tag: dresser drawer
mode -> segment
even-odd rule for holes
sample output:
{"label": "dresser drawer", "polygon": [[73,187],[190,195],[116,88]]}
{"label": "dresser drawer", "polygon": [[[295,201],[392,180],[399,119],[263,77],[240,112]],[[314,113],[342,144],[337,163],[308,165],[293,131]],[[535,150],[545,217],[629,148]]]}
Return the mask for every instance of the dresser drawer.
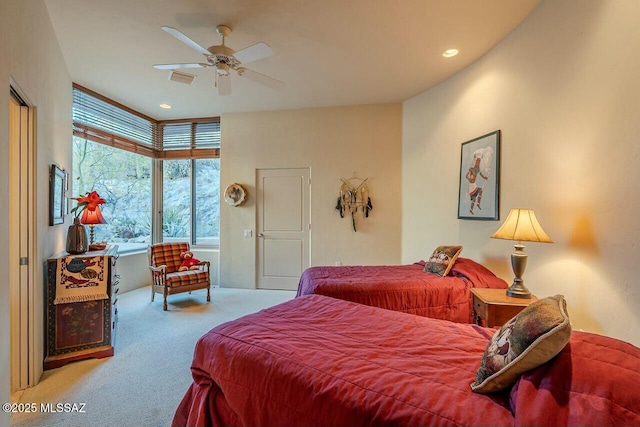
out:
{"label": "dresser drawer", "polygon": [[479,317],[483,319],[487,319],[488,313],[488,305],[484,302],[474,295],[473,300],[473,309],[477,317]]}

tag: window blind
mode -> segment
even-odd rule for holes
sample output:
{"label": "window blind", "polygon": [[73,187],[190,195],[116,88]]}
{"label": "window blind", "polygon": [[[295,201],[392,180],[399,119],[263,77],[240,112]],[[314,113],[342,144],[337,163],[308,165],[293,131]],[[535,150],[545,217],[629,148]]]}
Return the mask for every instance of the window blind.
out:
{"label": "window blind", "polygon": [[73,135],[107,145],[155,158],[206,158],[219,157],[220,142],[220,118],[185,119],[168,121],[157,121],[74,83],[73,90]]}
{"label": "window blind", "polygon": [[212,120],[200,119],[203,121],[185,121],[159,122],[162,144],[161,149],[162,153],[159,157],[174,158],[188,158],[219,157],[220,139],[220,124],[219,120]]}

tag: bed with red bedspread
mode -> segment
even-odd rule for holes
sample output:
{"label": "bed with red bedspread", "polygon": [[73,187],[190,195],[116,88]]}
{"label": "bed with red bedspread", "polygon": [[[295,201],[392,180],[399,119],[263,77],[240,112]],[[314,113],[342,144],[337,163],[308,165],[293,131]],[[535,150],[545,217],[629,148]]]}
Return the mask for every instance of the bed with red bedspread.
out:
{"label": "bed with red bedspread", "polygon": [[192,368],[193,382],[177,409],[173,426],[361,426],[384,425],[424,426],[533,426],[558,425],[603,426],[640,426],[640,349],[612,338],[575,331],[568,344],[557,357],[522,375],[513,386],[494,394],[476,394],[470,388],[485,348],[495,330],[474,325],[456,323],[391,311],[317,295],[298,298],[218,326],[203,336],[196,345]]}
{"label": "bed with red bedspread", "polygon": [[297,296],[313,294],[323,295],[367,305],[429,317],[463,323],[472,323],[472,297],[470,291],[471,287],[507,289],[508,285],[505,281],[497,277],[485,267],[467,258],[458,258],[447,276],[443,277],[423,271],[424,261],[409,265],[383,266],[342,266],[338,267],[324,266],[310,267],[303,272],[298,287]]}

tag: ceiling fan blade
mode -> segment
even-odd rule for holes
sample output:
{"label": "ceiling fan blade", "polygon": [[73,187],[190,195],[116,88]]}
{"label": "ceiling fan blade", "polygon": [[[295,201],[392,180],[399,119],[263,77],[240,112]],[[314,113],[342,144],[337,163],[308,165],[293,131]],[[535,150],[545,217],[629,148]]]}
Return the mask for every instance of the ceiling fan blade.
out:
{"label": "ceiling fan blade", "polygon": [[163,26],[162,29],[163,30],[182,42],[199,52],[205,55],[210,55],[209,51],[182,33],[178,30],[174,28],[166,26]]}
{"label": "ceiling fan blade", "polygon": [[209,65],[208,64],[200,63],[180,63],[176,64],[158,64],[154,65],[154,68],[162,70],[178,69],[183,68],[205,68]]}
{"label": "ceiling fan blade", "polygon": [[223,75],[217,75],[217,80],[216,82],[218,90],[218,94],[221,95],[229,95],[231,92],[230,78],[229,74],[225,74]]}
{"label": "ceiling fan blade", "polygon": [[261,42],[248,47],[235,52],[234,52],[233,56],[239,61],[244,64],[268,57],[273,55],[273,51],[271,47],[265,43]]}
{"label": "ceiling fan blade", "polygon": [[285,88],[285,84],[278,80],[252,70],[244,68],[239,68],[236,70],[239,76],[247,78],[256,82],[264,85],[276,90],[282,90]]}

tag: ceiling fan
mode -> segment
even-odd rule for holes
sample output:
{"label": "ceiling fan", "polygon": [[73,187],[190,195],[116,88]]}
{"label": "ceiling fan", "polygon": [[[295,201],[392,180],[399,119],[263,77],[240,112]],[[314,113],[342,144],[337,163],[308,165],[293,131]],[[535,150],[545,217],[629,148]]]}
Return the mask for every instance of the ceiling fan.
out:
{"label": "ceiling fan", "polygon": [[227,95],[231,93],[230,70],[234,70],[238,76],[247,78],[256,82],[278,90],[284,89],[284,83],[271,77],[265,75],[243,67],[244,64],[271,56],[273,52],[270,46],[265,43],[261,42],[240,50],[235,51],[225,45],[225,38],[231,34],[232,29],[224,25],[220,25],[215,28],[217,32],[222,38],[222,44],[211,46],[206,49],[175,28],[163,26],[162,29],[180,41],[204,55],[206,62],[196,63],[158,64],[153,66],[157,69],[166,70],[192,68],[204,68],[211,67],[215,68],[215,83],[219,95]]}

